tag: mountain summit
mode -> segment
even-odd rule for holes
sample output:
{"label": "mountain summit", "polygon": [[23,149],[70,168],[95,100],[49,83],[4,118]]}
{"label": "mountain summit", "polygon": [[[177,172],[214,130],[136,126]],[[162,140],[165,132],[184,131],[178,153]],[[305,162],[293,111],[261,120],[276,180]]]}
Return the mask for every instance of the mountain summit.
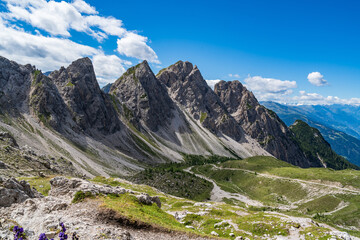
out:
{"label": "mountain summit", "polygon": [[260,143],[264,148],[266,150],[274,156],[282,160],[298,166],[307,167],[311,166],[309,162],[298,145],[293,139],[293,134],[277,115],[272,111],[259,104],[253,93],[247,90],[238,80],[226,82],[221,81],[215,85],[214,90],[224,104],[231,115],[244,130],[249,135]]}

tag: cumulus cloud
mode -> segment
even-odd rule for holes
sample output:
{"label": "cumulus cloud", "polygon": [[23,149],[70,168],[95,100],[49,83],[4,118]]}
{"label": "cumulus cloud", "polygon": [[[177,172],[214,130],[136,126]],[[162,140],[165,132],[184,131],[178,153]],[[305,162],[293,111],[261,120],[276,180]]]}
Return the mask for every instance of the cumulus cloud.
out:
{"label": "cumulus cloud", "polygon": [[300,105],[324,105],[339,104],[356,105],[360,105],[360,98],[357,98],[343,99],[336,96],[323,96],[317,93],[308,93],[305,91],[299,91],[299,95],[292,98],[293,103]]}
{"label": "cumulus cloud", "polygon": [[117,49],[119,53],[129,57],[135,57],[141,59],[147,60],[150,62],[156,63],[160,63],[156,54],[147,44],[148,39],[146,37],[142,36],[139,35],[132,32],[128,32],[125,36],[117,41]]}
{"label": "cumulus cloud", "polygon": [[101,41],[109,35],[119,36],[120,37],[124,35],[127,30],[122,27],[122,21],[111,17],[105,17],[99,16],[95,8],[91,6],[82,0],[77,0],[70,3],[63,1],[59,2],[42,0],[24,0],[22,1],[6,0],[7,4],[8,12],[2,14],[3,18],[14,21],[19,20],[26,22],[34,27],[38,28],[47,32],[54,36],[71,37],[70,30],[74,30],[80,32],[84,32],[92,36]]}
{"label": "cumulus cloud", "polygon": [[206,80],[206,81],[210,88],[214,89],[214,88],[217,83],[221,81],[222,80],[218,79],[216,80]]}
{"label": "cumulus cloud", "polygon": [[77,0],[73,2],[72,5],[80,12],[88,14],[98,14],[98,13],[95,8],[84,1],[82,0]]}
{"label": "cumulus cloud", "polygon": [[128,66],[132,64],[131,62],[122,60],[118,56],[114,55],[111,55],[107,56],[103,54],[99,54],[92,57],[95,71],[97,75],[97,78],[100,84],[104,85],[108,83],[114,82],[114,76],[119,77],[124,73],[126,69],[125,69],[124,65]]}
{"label": "cumulus cloud", "polygon": [[307,79],[308,77],[308,81],[312,84],[316,86],[324,86],[328,84],[329,83],[325,80],[323,75],[319,72],[311,72],[310,74],[309,72]]}
{"label": "cumulus cloud", "polygon": [[292,89],[297,88],[297,86],[296,81],[281,80],[272,78],[264,78],[260,76],[249,76],[243,81],[245,82],[245,86],[250,90],[254,92],[258,99],[262,101],[268,100],[272,100],[281,98],[287,95],[289,95],[293,93]]}
{"label": "cumulus cloud", "polygon": [[[105,83],[115,80],[125,71],[125,67],[132,63],[114,55],[106,55],[101,47],[97,48],[79,43],[71,39],[71,31],[82,32],[97,39],[100,43],[110,36],[116,36],[120,45],[118,52],[126,57],[130,57],[155,63],[160,63],[154,50],[147,45],[148,38],[140,35],[135,32],[124,29],[122,21],[113,17],[102,17],[97,10],[83,0],[77,0],[69,2],[64,1],[44,0],[3,0],[6,4],[7,12],[0,12],[0,55],[23,64],[30,63],[45,71],[57,69],[62,66],[66,66],[76,59],[87,56],[93,59],[94,67],[100,83]],[[25,30],[21,27],[24,22],[32,26],[34,28]]]}
{"label": "cumulus cloud", "polygon": [[65,66],[75,60],[84,56],[93,56],[101,53],[101,51],[92,47],[76,43],[68,39],[50,37],[46,37],[41,35],[35,35],[10,27],[5,26],[4,24],[0,23],[0,55],[23,64],[30,63],[45,71],[49,70],[53,70],[62,66]]}

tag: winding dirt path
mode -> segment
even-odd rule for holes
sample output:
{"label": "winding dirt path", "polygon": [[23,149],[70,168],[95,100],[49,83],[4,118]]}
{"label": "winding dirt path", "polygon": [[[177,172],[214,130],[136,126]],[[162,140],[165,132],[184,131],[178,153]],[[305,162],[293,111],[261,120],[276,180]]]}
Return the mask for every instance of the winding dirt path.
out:
{"label": "winding dirt path", "polygon": [[360,190],[357,190],[344,187],[339,187],[334,185],[322,183],[320,183],[308,180],[295,179],[291,178],[278,176],[264,173],[260,173],[253,171],[244,169],[236,168],[227,168],[219,167],[213,164],[210,165],[215,169],[222,170],[224,170],[241,171],[254,174],[256,173],[259,177],[260,176],[273,179],[278,179],[291,181],[296,182],[301,184],[305,184],[321,186],[336,189],[341,191],[339,192],[343,192],[345,191],[357,194],[360,194]]}
{"label": "winding dirt path", "polygon": [[253,200],[248,197],[247,196],[236,193],[230,193],[221,189],[214,180],[211,179],[199,174],[196,174],[190,170],[194,167],[190,167],[186,169],[184,169],[184,171],[189,173],[194,174],[198,177],[206,180],[212,183],[213,183],[214,186],[211,193],[210,201],[218,202],[222,202],[223,198],[228,198],[228,199],[232,198],[237,200],[243,202],[248,205],[260,207],[264,206],[261,202],[254,200]]}

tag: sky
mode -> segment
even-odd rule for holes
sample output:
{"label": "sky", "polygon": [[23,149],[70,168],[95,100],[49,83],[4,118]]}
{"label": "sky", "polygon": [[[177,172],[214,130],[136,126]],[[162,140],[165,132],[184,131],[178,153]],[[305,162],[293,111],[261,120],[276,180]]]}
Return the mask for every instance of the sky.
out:
{"label": "sky", "polygon": [[318,1],[314,0],[290,1],[247,0],[199,1],[149,1],[71,0],[67,1],[53,0],[0,0],[0,55],[23,64],[31,63],[44,72],[58,69],[81,57],[90,57],[93,62],[98,81],[101,86],[113,82],[123,74],[126,69],[144,60],[148,61],[155,73],[179,60],[189,61],[198,66],[203,76],[212,87],[218,80],[239,80],[262,101],[273,101],[289,104],[347,104],[360,105],[360,13],[360,1]]}

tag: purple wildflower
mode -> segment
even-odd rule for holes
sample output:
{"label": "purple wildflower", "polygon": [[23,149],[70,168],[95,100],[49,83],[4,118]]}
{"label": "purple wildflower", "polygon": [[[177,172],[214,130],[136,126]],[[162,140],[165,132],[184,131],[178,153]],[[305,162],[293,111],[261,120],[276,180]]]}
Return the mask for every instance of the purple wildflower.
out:
{"label": "purple wildflower", "polygon": [[63,222],[62,222],[58,225],[60,225],[62,229],[60,233],[59,232],[59,236],[60,240],[64,240],[68,239],[68,235],[64,232],[66,232],[66,230],[65,226]]}
{"label": "purple wildflower", "polygon": [[14,226],[13,230],[14,234],[14,240],[24,240],[25,238],[25,236],[24,229],[17,226]]}

